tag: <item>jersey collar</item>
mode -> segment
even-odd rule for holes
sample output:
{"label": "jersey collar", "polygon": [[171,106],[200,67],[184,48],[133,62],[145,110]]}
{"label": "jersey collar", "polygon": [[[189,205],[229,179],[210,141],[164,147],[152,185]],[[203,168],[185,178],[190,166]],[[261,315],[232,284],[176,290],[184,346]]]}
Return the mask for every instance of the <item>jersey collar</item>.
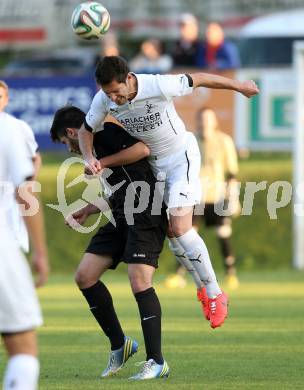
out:
{"label": "jersey collar", "polygon": [[138,100],[140,95],[142,91],[142,87],[140,75],[138,75],[132,72],[129,73],[131,74],[136,78],[137,82],[137,93],[135,97],[131,100],[128,102],[132,104],[133,103],[137,100]]}

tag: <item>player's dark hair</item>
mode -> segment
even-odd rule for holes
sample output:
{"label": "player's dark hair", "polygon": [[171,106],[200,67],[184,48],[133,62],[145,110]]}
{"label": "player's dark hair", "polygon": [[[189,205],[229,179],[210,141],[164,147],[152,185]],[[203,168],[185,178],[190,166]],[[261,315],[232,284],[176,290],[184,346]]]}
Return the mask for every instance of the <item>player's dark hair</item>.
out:
{"label": "player's dark hair", "polygon": [[116,81],[119,83],[125,83],[127,76],[130,71],[127,61],[123,58],[119,56],[106,56],[100,60],[100,61],[97,65],[95,72],[95,77],[98,84],[102,86],[111,83],[112,81]]}
{"label": "player's dark hair", "polygon": [[65,106],[57,110],[54,116],[53,122],[50,131],[50,135],[53,142],[59,142],[60,138],[67,135],[67,128],[75,128],[79,129],[83,123],[85,118],[85,113],[77,107],[68,105],[70,106]]}

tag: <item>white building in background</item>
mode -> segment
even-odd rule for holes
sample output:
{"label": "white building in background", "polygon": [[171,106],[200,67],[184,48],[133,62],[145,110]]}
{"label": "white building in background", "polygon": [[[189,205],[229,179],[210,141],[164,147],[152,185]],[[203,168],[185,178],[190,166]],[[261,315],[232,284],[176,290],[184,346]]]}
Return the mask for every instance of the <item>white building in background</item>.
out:
{"label": "white building in background", "polygon": [[257,18],[249,23],[240,31],[239,40],[243,68],[237,71],[236,77],[242,80],[249,79],[254,79],[260,87],[260,93],[255,99],[245,100],[236,95],[235,118],[235,139],[238,149],[261,150],[292,150],[295,122],[295,91],[297,91],[298,85],[292,66],[293,60],[293,45],[295,41],[304,40],[304,8],[285,12],[280,12]]}

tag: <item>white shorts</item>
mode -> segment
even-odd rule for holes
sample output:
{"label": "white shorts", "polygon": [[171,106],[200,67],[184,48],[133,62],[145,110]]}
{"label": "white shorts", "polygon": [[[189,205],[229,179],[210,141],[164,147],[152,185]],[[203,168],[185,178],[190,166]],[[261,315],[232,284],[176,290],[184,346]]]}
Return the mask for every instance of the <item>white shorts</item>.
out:
{"label": "white shorts", "polygon": [[0,276],[0,333],[15,333],[30,330],[42,324],[42,319],[41,312],[34,286],[30,269],[27,262],[16,241],[13,237],[13,234],[10,229],[0,225],[0,265],[1,269]]}
{"label": "white shorts", "polygon": [[164,200],[169,209],[178,207],[193,206],[200,203],[201,197],[200,169],[201,163],[201,157],[197,141],[195,137],[191,132],[187,132],[185,139],[185,147],[170,155],[159,159],[149,159],[150,164],[155,176],[159,182],[165,180],[165,185]]}

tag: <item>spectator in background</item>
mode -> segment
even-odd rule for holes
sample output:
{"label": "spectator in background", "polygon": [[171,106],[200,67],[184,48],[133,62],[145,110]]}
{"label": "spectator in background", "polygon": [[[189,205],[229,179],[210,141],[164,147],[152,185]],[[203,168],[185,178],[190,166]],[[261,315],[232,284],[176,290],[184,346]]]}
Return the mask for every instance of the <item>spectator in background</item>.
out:
{"label": "spectator in background", "polygon": [[203,59],[204,67],[211,69],[229,69],[238,67],[240,64],[239,54],[236,45],[231,41],[225,39],[224,31],[218,23],[212,22],[208,23],[205,34],[205,42],[203,46]]}
{"label": "spectator in background", "polygon": [[96,66],[100,59],[101,59],[106,56],[119,56],[120,54],[120,49],[118,39],[116,34],[112,32],[108,32],[103,38],[101,41],[100,50],[95,60]]}
{"label": "spectator in background", "polygon": [[189,13],[186,13],[181,15],[179,22],[179,29],[180,37],[174,46],[172,54],[175,67],[176,66],[199,67],[205,67],[205,62],[203,54],[204,48],[203,41],[199,37],[199,24],[197,18],[193,15]]}
{"label": "spectator in background", "polygon": [[157,39],[152,38],[144,41],[141,45],[140,52],[134,59],[130,61],[130,69],[137,73],[147,73],[152,74],[165,73],[171,70],[173,63],[172,58],[166,54],[162,54],[161,42]]}
{"label": "spectator in background", "polygon": [[[236,180],[236,176],[238,172],[238,162],[236,150],[232,138],[228,135],[220,130],[217,118],[215,112],[209,108],[205,108],[198,112],[198,140],[200,148],[202,160],[201,171],[201,178],[203,194],[202,203],[204,206],[204,215],[194,215],[194,225],[198,231],[201,216],[206,228],[211,227],[215,228],[216,234],[220,247],[225,269],[225,283],[227,288],[231,290],[237,289],[240,284],[236,275],[235,258],[231,245],[232,225],[231,216],[222,216],[221,209],[227,210],[229,215],[235,216],[239,215],[240,211],[238,184]],[[178,266],[176,274],[168,277],[166,281],[166,286],[170,288],[184,287],[186,283],[184,278],[185,270],[182,266]],[[198,289],[198,297],[200,301],[200,292]]]}
{"label": "spectator in background", "polygon": [[[228,289],[232,290],[238,288],[239,282],[236,275],[235,258],[232,248],[231,242],[232,228],[232,221],[231,216],[238,216],[241,210],[239,200],[238,182],[236,180],[236,176],[238,172],[238,159],[234,143],[231,137],[227,134],[220,130],[218,120],[215,112],[209,108],[205,108],[198,112],[198,130],[199,144],[201,151],[202,160],[201,171],[201,179],[203,190],[203,197],[202,201],[205,206],[204,211],[203,220],[207,228],[214,227],[219,244],[224,263],[225,271],[225,282]],[[228,210],[229,216],[220,215],[224,205],[224,210]],[[198,229],[199,219],[197,215],[194,222]]]}

